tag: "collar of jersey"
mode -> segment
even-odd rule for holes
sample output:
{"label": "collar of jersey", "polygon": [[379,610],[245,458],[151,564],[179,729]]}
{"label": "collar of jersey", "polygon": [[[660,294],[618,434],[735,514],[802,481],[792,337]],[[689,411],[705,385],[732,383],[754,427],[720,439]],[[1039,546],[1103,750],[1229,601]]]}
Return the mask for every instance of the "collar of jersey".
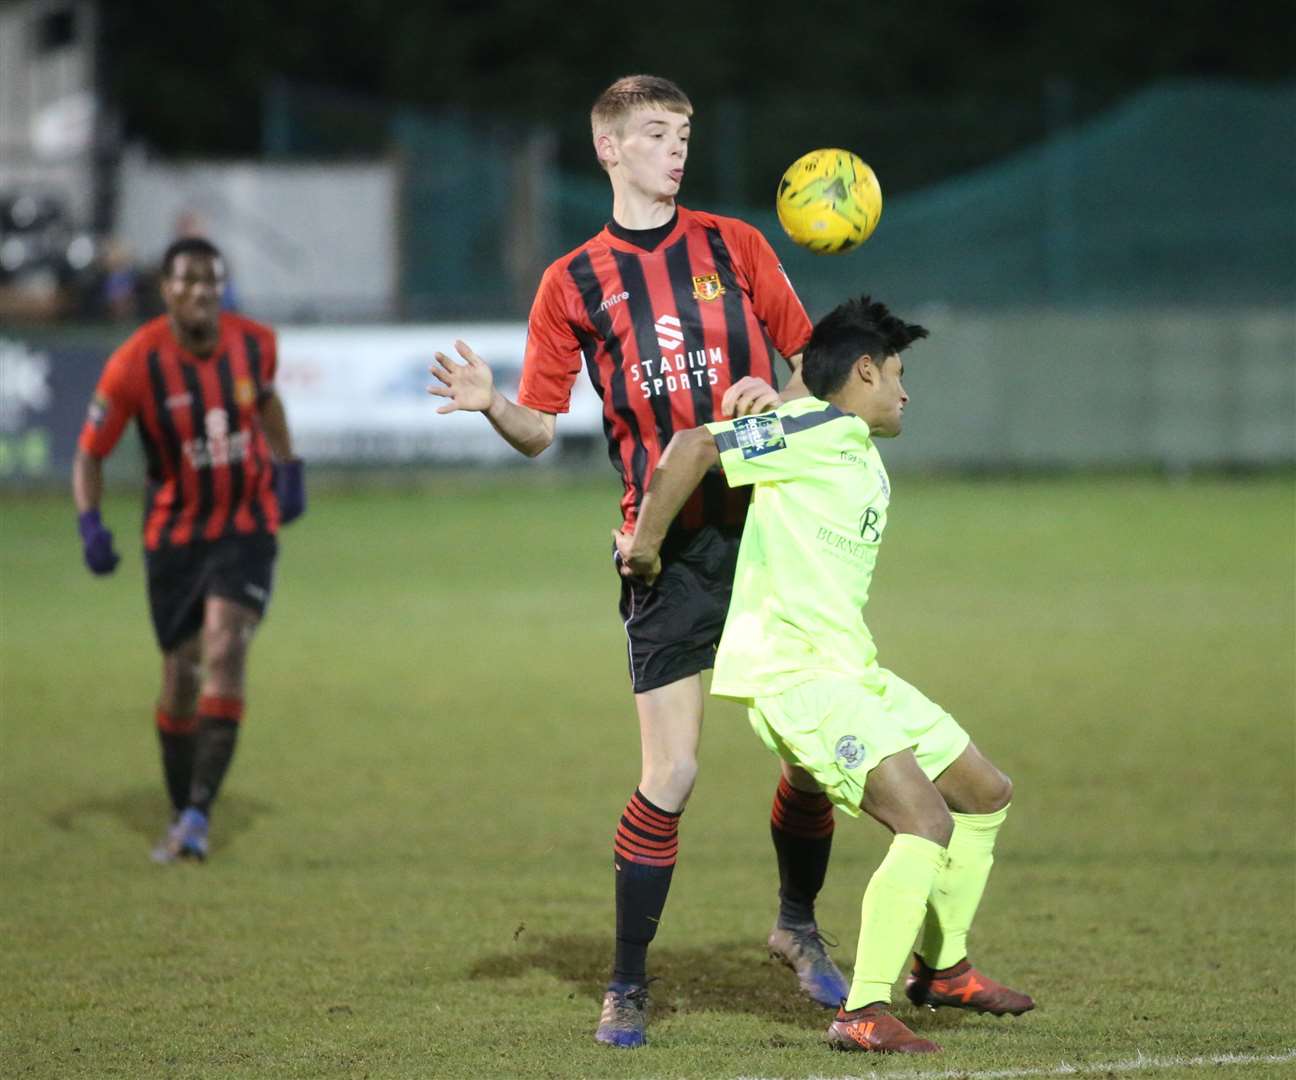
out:
{"label": "collar of jersey", "polygon": [[605,225],[600,237],[608,246],[624,252],[636,254],[645,257],[659,255],[679,239],[685,227],[690,212],[677,202],[676,207],[677,221],[670,233],[650,251],[618,237]]}
{"label": "collar of jersey", "polygon": [[845,417],[859,420],[860,418],[851,413],[842,410],[827,400],[818,398],[811,395],[799,396],[777,406],[774,411],[787,416],[800,416],[810,412],[821,412],[825,414],[826,419],[831,420]]}

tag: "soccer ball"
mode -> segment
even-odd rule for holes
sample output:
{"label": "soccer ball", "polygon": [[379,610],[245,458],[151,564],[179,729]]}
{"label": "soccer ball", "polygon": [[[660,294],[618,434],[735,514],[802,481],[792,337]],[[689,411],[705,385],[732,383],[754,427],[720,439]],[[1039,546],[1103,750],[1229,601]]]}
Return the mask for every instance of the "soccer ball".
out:
{"label": "soccer ball", "polygon": [[785,171],[777,189],[776,208],[780,223],[794,242],[818,254],[839,254],[853,250],[869,238],[880,219],[882,204],[880,185],[872,169],[856,154],[842,149],[828,148],[815,150],[799,158]]}

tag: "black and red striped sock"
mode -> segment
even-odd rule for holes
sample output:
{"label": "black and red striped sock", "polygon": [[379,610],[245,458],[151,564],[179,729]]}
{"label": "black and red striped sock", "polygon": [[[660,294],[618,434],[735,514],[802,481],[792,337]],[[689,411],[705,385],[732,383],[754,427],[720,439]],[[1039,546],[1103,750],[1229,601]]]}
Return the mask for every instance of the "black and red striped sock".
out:
{"label": "black and red striped sock", "polygon": [[175,812],[179,813],[188,805],[193,766],[197,721],[194,716],[179,716],[157,707],[155,714],[155,722],[161,753],[162,764],[167,791]]}
{"label": "black and red striped sock", "polygon": [[785,929],[815,923],[814,904],[824,882],[831,849],[834,819],[831,801],[821,792],[805,792],[793,788],[784,777],[780,777],[771,812],[771,834],[776,852],[780,878],[778,926]]}
{"label": "black and red striped sock", "polygon": [[614,865],[616,873],[616,947],[612,982],[623,987],[644,985],[646,981],[646,952],[657,930],[669,889],[678,850],[678,828],[680,813],[664,811],[651,803],[636,789],[620,820],[614,843]]}
{"label": "black and red striped sock", "polygon": [[189,805],[208,815],[232,760],[243,713],[242,697],[209,695],[203,695],[198,702],[197,732],[191,785],[188,800]]}

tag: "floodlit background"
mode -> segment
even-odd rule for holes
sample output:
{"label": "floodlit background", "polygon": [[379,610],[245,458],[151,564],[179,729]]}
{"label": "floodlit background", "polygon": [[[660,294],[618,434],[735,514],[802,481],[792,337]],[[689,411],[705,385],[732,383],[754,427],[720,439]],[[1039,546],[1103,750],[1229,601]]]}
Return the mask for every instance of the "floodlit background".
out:
{"label": "floodlit background", "polygon": [[[229,256],[232,304],[281,328],[284,388],[308,456],[317,462],[386,464],[506,455],[480,423],[432,421],[421,395],[428,355],[471,328],[506,383],[517,376],[526,313],[543,266],[596,231],[608,217],[608,189],[589,148],[588,105],[603,85],[633,69],[674,76],[696,100],[695,132],[682,201],[747,217],[773,241],[813,317],[868,290],[935,331],[913,364],[910,434],[890,455],[893,464],[961,469],[1271,467],[1296,460],[1293,302],[1296,297],[1296,30],[1284,4],[965,3],[819,4],[800,14],[730,1],[655,7],[643,24],[597,5],[363,3],[325,11],[306,3],[227,2],[220,11],[86,0],[28,0],[0,4],[0,395],[0,478],[7,483],[62,477],[84,400],[103,356],[141,319],[157,313],[156,262],[176,235],[208,234]],[[795,249],[776,224],[771,195],[785,165],[822,144],[851,147],[874,166],[886,194],[882,227],[859,253],[827,259]],[[558,432],[582,451],[602,438],[597,404],[583,386],[582,401]]]}

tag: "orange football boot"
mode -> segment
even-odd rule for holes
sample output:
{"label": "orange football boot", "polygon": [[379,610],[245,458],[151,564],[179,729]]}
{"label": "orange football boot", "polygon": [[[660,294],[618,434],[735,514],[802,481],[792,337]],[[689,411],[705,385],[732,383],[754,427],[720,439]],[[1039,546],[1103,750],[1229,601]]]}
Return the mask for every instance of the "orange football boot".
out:
{"label": "orange football boot", "polygon": [[925,1005],[932,1009],[944,1006],[1001,1016],[1006,1014],[1019,1015],[1034,1008],[1035,1004],[1031,997],[999,984],[971,966],[966,958],[954,966],[938,971],[929,967],[921,958],[915,955],[913,967],[906,980],[905,991],[907,997],[915,1005]]}
{"label": "orange football boot", "polygon": [[856,1052],[895,1053],[932,1053],[941,1051],[940,1045],[918,1036],[881,1004],[872,1004],[849,1012],[843,1006],[838,1009],[836,1016],[828,1031],[828,1043],[831,1049]]}

